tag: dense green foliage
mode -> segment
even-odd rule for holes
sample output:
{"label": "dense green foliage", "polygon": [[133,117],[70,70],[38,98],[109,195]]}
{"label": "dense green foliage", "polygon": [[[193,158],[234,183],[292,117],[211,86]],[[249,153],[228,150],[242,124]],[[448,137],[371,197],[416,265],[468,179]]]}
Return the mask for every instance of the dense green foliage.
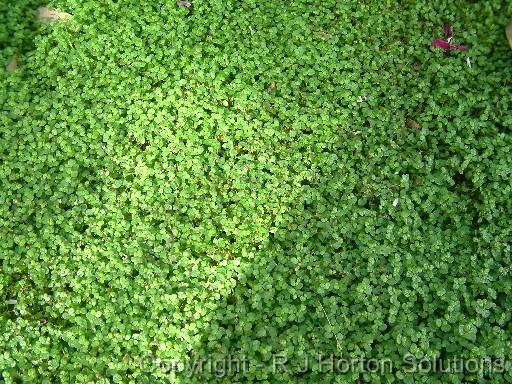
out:
{"label": "dense green foliage", "polygon": [[[511,359],[512,351],[511,289],[512,181],[512,55],[503,31],[512,13],[510,1],[314,1],[270,2],[218,0],[193,2],[192,8],[177,7],[175,1],[61,1],[50,5],[73,15],[70,21],[39,25],[29,16],[35,2],[6,2],[1,7],[0,53],[4,65],[17,52],[21,65],[14,73],[0,72],[0,249],[1,333],[0,372],[5,382],[119,383],[172,382],[173,377],[157,363],[236,356],[248,359],[249,368],[227,375],[205,372],[190,376],[178,374],[175,383],[265,383],[512,383],[512,372],[406,372],[404,356],[433,359]],[[340,375],[312,363],[306,372],[298,372],[306,357],[316,355],[392,359],[393,370],[384,374],[355,370]],[[471,51],[446,53],[430,46],[431,39],[442,38],[443,22],[453,23],[456,41],[469,46]],[[275,370],[271,363],[275,354],[287,355],[287,370]]]}

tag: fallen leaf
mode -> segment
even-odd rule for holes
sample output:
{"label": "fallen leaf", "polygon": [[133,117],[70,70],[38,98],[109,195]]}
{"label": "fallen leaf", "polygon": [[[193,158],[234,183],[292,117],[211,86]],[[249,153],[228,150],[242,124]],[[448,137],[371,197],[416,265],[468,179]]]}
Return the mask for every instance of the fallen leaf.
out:
{"label": "fallen leaf", "polygon": [[444,29],[444,33],[446,40],[436,39],[433,40],[431,44],[433,46],[443,48],[446,52],[452,50],[458,50],[467,51],[469,50],[466,46],[462,45],[456,45],[451,43],[454,36],[453,27],[449,24],[444,24],[443,29]]}
{"label": "fallen leaf", "polygon": [[418,129],[418,130],[421,129],[421,125],[418,122],[411,118],[407,118],[406,120],[406,124],[409,128]]}
{"label": "fallen leaf", "polygon": [[47,7],[40,7],[37,9],[37,13],[36,18],[43,23],[47,23],[53,21],[61,20],[66,18],[71,17],[71,14],[64,12],[60,12],[56,10],[51,9]]}
{"label": "fallen leaf", "polygon": [[459,45],[461,44],[457,45],[452,45],[451,44],[450,49],[453,49],[465,51],[469,51],[469,48],[463,45]]}
{"label": "fallen leaf", "polygon": [[432,46],[434,46],[442,48],[446,50],[446,51],[451,50],[458,50],[467,51],[469,50],[466,46],[462,45],[453,45],[446,41],[438,39],[436,39],[432,41]]}
{"label": "fallen leaf", "polygon": [[509,43],[512,49],[512,22],[507,26],[506,31],[506,33]]}
{"label": "fallen leaf", "polygon": [[445,37],[448,38],[452,38],[453,36],[453,30],[451,25],[450,24],[446,24],[444,25],[444,29]]}
{"label": "fallen leaf", "polygon": [[181,7],[189,9],[192,7],[192,3],[188,0],[177,0],[177,4],[180,8]]}
{"label": "fallen leaf", "polygon": [[6,71],[8,72],[12,72],[16,70],[18,66],[18,59],[16,55],[14,55],[9,63],[6,67]]}
{"label": "fallen leaf", "polygon": [[447,42],[439,39],[436,39],[432,41],[432,46],[434,46],[442,48],[446,50],[450,49],[450,43]]}

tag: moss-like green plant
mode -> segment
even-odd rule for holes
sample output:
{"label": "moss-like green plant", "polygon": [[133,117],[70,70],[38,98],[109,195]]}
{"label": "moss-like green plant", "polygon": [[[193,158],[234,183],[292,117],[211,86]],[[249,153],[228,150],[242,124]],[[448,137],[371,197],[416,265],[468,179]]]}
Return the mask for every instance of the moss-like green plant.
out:
{"label": "moss-like green plant", "polygon": [[[0,376],[4,383],[206,383],[506,383],[512,380],[508,365],[490,370],[445,372],[414,369],[419,361],[479,360],[510,363],[512,346],[511,299],[512,163],[511,53],[503,30],[512,13],[509,1],[316,1],[268,2],[219,0],[190,2],[189,8],[172,1],[56,0],[47,6],[71,14],[70,20],[42,25],[22,18],[40,5],[29,2],[2,5],[0,51],[5,66],[15,53],[20,62],[15,72],[0,71],[0,293]],[[336,358],[391,361],[391,370],[378,373],[359,365],[341,373],[324,362],[332,353]],[[469,51],[444,51],[431,46],[448,22]],[[231,357],[242,365],[224,371],[197,361],[225,361]]]}

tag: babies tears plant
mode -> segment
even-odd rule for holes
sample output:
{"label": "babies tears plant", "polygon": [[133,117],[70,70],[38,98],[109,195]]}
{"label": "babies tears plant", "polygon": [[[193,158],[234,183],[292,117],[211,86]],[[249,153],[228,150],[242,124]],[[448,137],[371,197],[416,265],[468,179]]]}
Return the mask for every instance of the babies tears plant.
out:
{"label": "babies tears plant", "polygon": [[[511,52],[502,31],[512,14],[508,1],[310,1],[276,2],[195,0],[182,7],[174,1],[56,0],[44,6],[70,15],[65,22],[39,23],[32,17],[39,5],[29,1],[1,4],[0,51],[5,66],[15,53],[20,59],[16,71],[0,71],[0,293],[0,377],[6,383],[511,383],[511,193]],[[471,48],[472,68],[457,56],[430,47],[444,22],[452,24],[458,40]],[[448,360],[492,362],[481,369],[446,370]],[[331,355],[339,361],[373,361],[373,365],[331,367],[327,361]],[[372,368],[384,361],[392,363],[383,371]],[[240,364],[227,368],[227,358]]]}

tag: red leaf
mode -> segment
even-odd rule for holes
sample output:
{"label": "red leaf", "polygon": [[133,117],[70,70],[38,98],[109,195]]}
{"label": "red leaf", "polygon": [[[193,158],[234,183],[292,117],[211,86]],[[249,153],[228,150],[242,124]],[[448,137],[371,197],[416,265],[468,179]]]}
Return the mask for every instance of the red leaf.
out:
{"label": "red leaf", "polygon": [[436,39],[432,41],[432,46],[434,46],[442,48],[447,50],[451,47],[449,43],[445,41],[438,39]]}
{"label": "red leaf", "polygon": [[446,50],[458,50],[467,51],[470,49],[463,45],[453,45],[443,40],[437,39],[432,41],[432,46],[434,46],[442,48]]}
{"label": "red leaf", "polygon": [[454,49],[458,50],[467,51],[469,50],[469,48],[463,45],[450,45],[450,48],[448,49]]}
{"label": "red leaf", "polygon": [[451,25],[449,24],[445,24],[444,27],[445,38],[449,38],[453,37],[453,30]]}

